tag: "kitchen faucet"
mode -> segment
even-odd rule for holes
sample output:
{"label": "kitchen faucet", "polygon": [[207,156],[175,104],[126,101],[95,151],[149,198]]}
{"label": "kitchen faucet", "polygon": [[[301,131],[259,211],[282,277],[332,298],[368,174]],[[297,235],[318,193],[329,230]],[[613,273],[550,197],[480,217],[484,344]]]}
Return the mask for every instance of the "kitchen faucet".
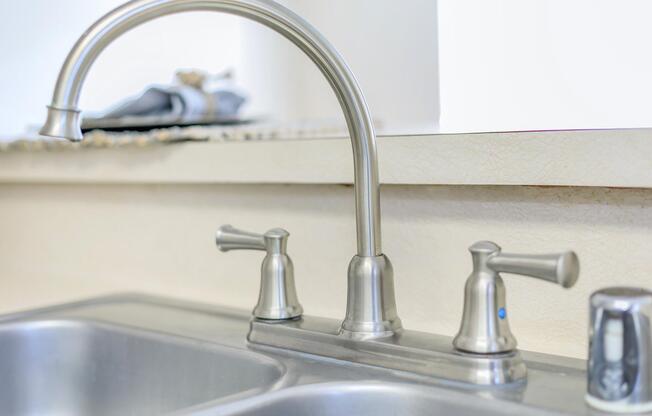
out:
{"label": "kitchen faucet", "polygon": [[381,251],[380,198],[375,134],[371,117],[362,93],[353,74],[335,48],[307,22],[293,12],[271,0],[133,0],[108,13],[89,28],[77,42],[66,58],[58,77],[46,122],[40,131],[42,135],[82,141],[78,103],[82,86],[88,72],[98,56],[113,40],[136,26],[162,16],[189,11],[213,11],[233,14],[256,21],[278,32],[295,44],[315,63],[331,85],[339,101],[345,116],[352,144],[354,160],[355,206],[357,230],[357,253],[350,262],[348,273],[348,306],[341,330],[352,338],[369,338],[389,336],[401,329],[401,322],[396,311],[392,267],[388,258]]}
{"label": "kitchen faucet", "polygon": [[[471,247],[475,269],[469,280],[468,311],[456,344],[448,337],[404,330],[396,311],[392,265],[381,249],[380,198],[375,135],[370,115],[362,93],[353,74],[333,46],[309,24],[291,11],[271,0],[134,0],[108,13],[89,28],[77,42],[63,64],[41,134],[82,141],[78,100],[84,80],[95,59],[114,39],[134,27],[160,16],[189,11],[215,11],[228,13],[254,20],[278,32],[294,43],[315,63],[332,86],[345,115],[353,148],[355,204],[357,232],[357,253],[349,264],[346,314],[343,322],[305,316],[296,294],[292,264],[286,251],[289,233],[279,227],[260,235],[242,231],[229,226],[220,228],[216,241],[221,250],[244,249],[267,251],[261,270],[261,291],[258,304],[255,308],[248,339],[251,344],[275,347],[463,382],[488,385],[505,384],[522,380],[526,377],[526,368],[507,325],[503,283],[497,272],[525,274],[569,286],[578,278],[579,264],[573,252],[544,256],[518,256],[501,254],[499,246],[486,242]],[[501,347],[498,351],[480,349],[487,336],[495,337]],[[509,334],[508,342],[501,342]]]}

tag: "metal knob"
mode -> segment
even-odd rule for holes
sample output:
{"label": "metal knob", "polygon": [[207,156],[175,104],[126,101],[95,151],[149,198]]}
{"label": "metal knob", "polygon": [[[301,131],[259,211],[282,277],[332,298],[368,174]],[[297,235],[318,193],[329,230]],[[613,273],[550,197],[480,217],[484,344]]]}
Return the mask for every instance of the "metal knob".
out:
{"label": "metal knob", "polygon": [[501,252],[501,248],[493,242],[484,241],[476,243],[469,248],[473,262],[473,270],[465,285],[464,309],[461,327],[453,342],[455,348],[462,351],[481,354],[500,353],[510,352],[516,349],[517,342],[509,328],[505,298],[505,289],[503,281],[499,273],[513,273],[537,278],[561,285],[566,288],[572,287],[577,280],[579,273],[579,261],[575,253],[571,251],[559,254],[535,255],[505,254]]}
{"label": "metal knob", "polygon": [[601,410],[623,413],[640,413],[652,411],[652,333],[651,329],[652,309],[652,292],[640,288],[613,287],[597,291],[590,298],[589,352],[587,394],[586,399],[588,404]]}
{"label": "metal knob", "polygon": [[232,250],[261,250],[267,252],[261,267],[261,281],[259,297],[257,304],[253,311],[254,317],[259,319],[274,320],[285,320],[299,317],[303,314],[303,309],[298,300],[294,280],[293,264],[286,252],[289,234],[286,230],[279,228],[272,229],[263,234],[258,234],[236,229],[230,225],[224,225],[218,229],[216,236],[216,243],[219,249],[224,252]]}

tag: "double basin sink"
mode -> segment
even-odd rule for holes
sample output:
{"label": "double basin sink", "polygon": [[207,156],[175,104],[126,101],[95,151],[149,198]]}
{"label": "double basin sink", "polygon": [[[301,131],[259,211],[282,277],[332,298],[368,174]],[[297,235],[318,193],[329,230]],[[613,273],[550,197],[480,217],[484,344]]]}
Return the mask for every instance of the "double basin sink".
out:
{"label": "double basin sink", "polygon": [[[302,354],[247,345],[248,313],[141,295],[123,295],[102,298],[0,317],[0,414],[7,416],[39,415],[43,416],[110,415],[312,415],[440,415],[559,414],[567,412],[544,405],[552,399],[543,393],[532,396],[524,386],[515,388],[477,389],[421,378],[377,368],[356,365]],[[563,379],[567,383],[577,383],[581,376],[580,370]],[[546,385],[546,379],[538,380],[535,368],[532,383]],[[584,413],[580,400],[572,413]],[[562,396],[555,399],[569,402]]]}

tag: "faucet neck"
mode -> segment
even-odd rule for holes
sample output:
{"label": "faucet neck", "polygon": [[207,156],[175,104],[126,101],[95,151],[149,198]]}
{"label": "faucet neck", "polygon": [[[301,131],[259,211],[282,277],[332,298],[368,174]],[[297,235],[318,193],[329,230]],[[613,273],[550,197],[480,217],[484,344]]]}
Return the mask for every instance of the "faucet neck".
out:
{"label": "faucet neck", "polygon": [[345,116],[351,138],[354,160],[354,181],[357,234],[357,252],[350,264],[347,309],[342,331],[357,337],[378,337],[391,335],[402,327],[396,314],[391,264],[381,252],[379,185],[375,135],[370,115],[362,93],[354,76],[342,58],[330,43],[309,24],[293,12],[271,0],[133,0],[107,14],[90,27],[77,42],[67,57],[59,74],[47,120],[40,133],[44,135],[81,140],[80,119],[77,106],[81,88],[89,69],[102,51],[115,39],[132,28],[159,17],[185,11],[214,11],[237,15],[260,23],[278,32],[297,46],[316,64],[335,92]]}
{"label": "faucet neck", "polygon": [[237,15],[260,23],[281,34],[297,46],[315,63],[326,78],[336,94],[345,116],[351,138],[354,158],[356,215],[357,231],[357,254],[362,257],[372,257],[382,254],[380,222],[379,184],[375,137],[372,121],[363,95],[353,74],[335,48],[307,22],[293,12],[271,0],[133,0],[108,13],[89,28],[76,43],[68,55],[59,74],[51,104],[48,109],[48,118],[41,131],[42,135],[82,140],[79,116],[78,102],[82,85],[91,66],[102,51],[119,36],[133,28],[158,17],[186,11],[214,11]]}

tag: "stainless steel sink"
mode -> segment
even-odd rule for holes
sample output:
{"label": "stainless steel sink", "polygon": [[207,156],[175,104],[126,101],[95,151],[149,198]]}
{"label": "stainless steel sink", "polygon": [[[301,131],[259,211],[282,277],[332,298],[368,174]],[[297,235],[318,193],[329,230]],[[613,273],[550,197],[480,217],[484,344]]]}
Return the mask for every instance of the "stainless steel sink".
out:
{"label": "stainless steel sink", "polygon": [[451,397],[434,391],[413,386],[405,386],[398,384],[374,382],[362,382],[360,383],[331,383],[310,385],[287,389],[272,393],[266,396],[244,402],[235,403],[222,409],[223,414],[231,416],[338,416],[345,415],[368,416],[427,415],[431,416],[438,415],[474,416],[480,414],[487,416],[493,416],[510,414],[519,415],[522,410],[506,408],[493,409],[481,400],[464,401],[459,397]]}
{"label": "stainless steel sink", "polygon": [[238,394],[242,397],[247,393],[252,394],[267,388],[282,376],[282,368],[272,360],[258,354],[220,346],[186,340],[89,321],[45,320],[10,324],[0,328],[0,415],[156,415],[181,409],[204,402]]}
{"label": "stainless steel sink", "polygon": [[119,295],[9,315],[0,316],[0,416],[148,415],[243,416],[303,415],[324,416],[347,414],[383,416],[388,415],[518,415],[593,414],[582,401],[585,382],[584,361],[523,352],[529,368],[528,382],[496,388],[477,388],[427,377],[271,348],[249,345],[246,341],[249,325],[249,312],[141,295]]}

